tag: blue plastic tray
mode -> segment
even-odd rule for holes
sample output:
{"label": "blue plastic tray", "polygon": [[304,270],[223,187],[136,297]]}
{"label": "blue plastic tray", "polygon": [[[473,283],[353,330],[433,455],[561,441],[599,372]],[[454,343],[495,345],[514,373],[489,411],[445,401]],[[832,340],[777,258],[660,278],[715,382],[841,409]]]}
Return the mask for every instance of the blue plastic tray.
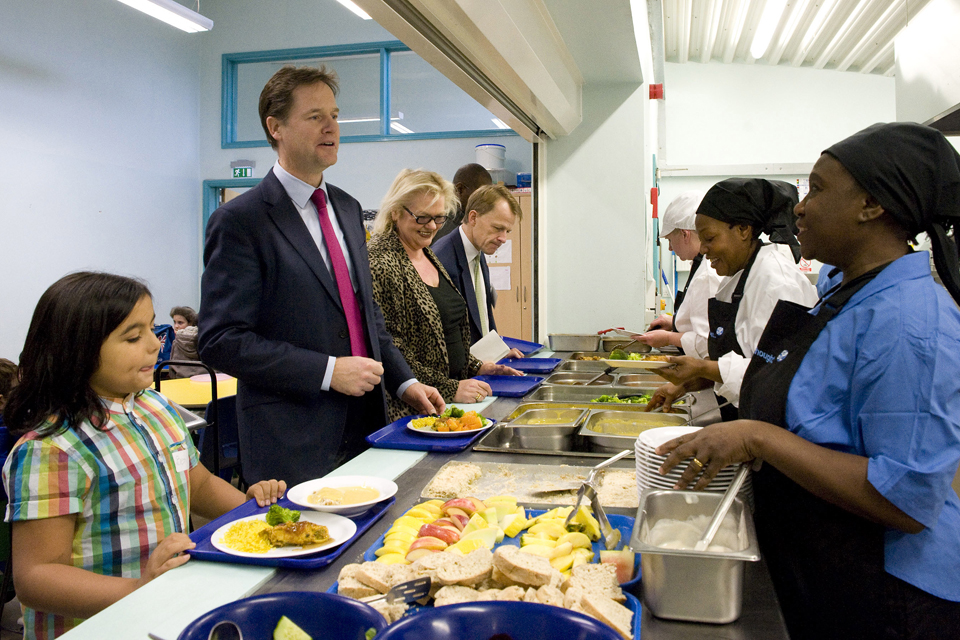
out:
{"label": "blue plastic tray", "polygon": [[[383,516],[396,499],[392,497],[388,500],[378,503],[365,513],[349,518],[357,524],[357,531],[350,539],[337,547],[309,555],[284,558],[255,558],[232,555],[221,551],[212,545],[211,538],[214,532],[222,526],[237,519],[266,512],[269,507],[258,507],[256,501],[252,499],[240,506],[190,534],[191,540],[196,543],[196,547],[187,553],[199,560],[263,566],[271,566],[295,569],[316,569],[327,565],[335,560],[378,520]],[[291,509],[301,509],[285,497],[278,501],[279,506]]]}
{"label": "blue plastic tray", "polygon": [[535,373],[546,374],[552,372],[563,360],[559,358],[505,358],[498,361],[498,364],[505,365],[526,373]]}
{"label": "blue plastic tray", "polygon": [[516,348],[526,356],[528,356],[542,349],[544,345],[539,343],[531,342],[518,339],[500,336],[510,349]]}
{"label": "blue plastic tray", "polygon": [[538,386],[543,382],[544,378],[537,376],[512,376],[490,375],[480,375],[473,378],[487,383],[491,386],[493,396],[502,397],[522,397]]}
{"label": "blue plastic tray", "polygon": [[365,439],[367,443],[376,448],[397,449],[436,452],[458,452],[467,449],[481,436],[489,431],[489,428],[467,432],[462,437],[442,437],[417,434],[407,429],[408,423],[423,415],[404,417],[369,435]]}

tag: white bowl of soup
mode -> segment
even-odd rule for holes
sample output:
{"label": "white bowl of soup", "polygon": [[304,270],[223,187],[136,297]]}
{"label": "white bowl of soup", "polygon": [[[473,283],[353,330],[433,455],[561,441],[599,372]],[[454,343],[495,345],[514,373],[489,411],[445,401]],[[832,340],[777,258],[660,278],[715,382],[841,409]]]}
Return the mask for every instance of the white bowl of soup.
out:
{"label": "white bowl of soup", "polygon": [[287,495],[290,501],[303,508],[332,513],[348,517],[361,514],[370,509],[373,505],[393,497],[398,488],[394,481],[372,476],[349,475],[322,478],[304,482],[288,490]]}

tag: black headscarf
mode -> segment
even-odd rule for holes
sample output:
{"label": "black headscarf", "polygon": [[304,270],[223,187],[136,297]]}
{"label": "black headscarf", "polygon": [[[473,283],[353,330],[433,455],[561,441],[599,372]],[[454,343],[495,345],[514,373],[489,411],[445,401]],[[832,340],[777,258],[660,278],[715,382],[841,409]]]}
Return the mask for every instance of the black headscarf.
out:
{"label": "black headscarf", "polygon": [[697,209],[697,213],[728,223],[749,225],[753,227],[755,236],[766,233],[772,242],[789,245],[797,263],[800,259],[800,245],[796,238],[796,220],[793,209],[799,201],[797,188],[787,182],[754,178],[731,178],[719,182],[709,189]]}
{"label": "black headscarf", "polygon": [[[953,298],[960,304],[960,265],[958,261],[958,231],[960,227],[960,155],[938,130],[915,123],[880,123],[871,126],[824,150],[836,158],[868,193],[873,196],[888,214],[912,235],[925,231],[931,239],[933,255],[938,274]],[[954,231],[952,240],[947,234],[952,227]]]}

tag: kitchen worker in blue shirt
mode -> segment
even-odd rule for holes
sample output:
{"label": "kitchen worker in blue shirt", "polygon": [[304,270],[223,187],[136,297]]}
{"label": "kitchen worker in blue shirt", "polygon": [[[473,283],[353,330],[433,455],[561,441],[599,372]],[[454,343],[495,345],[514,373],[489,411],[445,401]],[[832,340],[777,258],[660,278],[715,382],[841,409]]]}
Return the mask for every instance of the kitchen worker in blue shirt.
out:
{"label": "kitchen worker in blue shirt", "polygon": [[[810,174],[810,192],[796,208],[802,255],[840,268],[843,278],[813,310],[782,301],[775,309],[746,372],[741,391],[740,420],[713,425],[665,444],[657,452],[668,455],[662,472],[690,459],[677,487],[703,489],[726,465],[761,459],[764,463],[754,477],[758,539],[773,579],[791,639],[960,639],[960,499],[950,485],[960,463],[960,276],[957,242],[960,220],[960,156],[939,131],[912,122],[874,125],[826,149]],[[932,280],[928,252],[912,250],[908,243],[921,231],[930,235],[935,265],[946,289]]]}

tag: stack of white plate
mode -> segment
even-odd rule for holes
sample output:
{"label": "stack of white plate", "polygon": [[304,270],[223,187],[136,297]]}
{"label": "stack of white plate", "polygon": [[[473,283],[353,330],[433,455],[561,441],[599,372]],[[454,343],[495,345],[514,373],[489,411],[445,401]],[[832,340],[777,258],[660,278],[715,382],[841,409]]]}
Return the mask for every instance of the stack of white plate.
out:
{"label": "stack of white plate", "polygon": [[[654,451],[658,446],[683,435],[697,431],[702,427],[682,426],[669,426],[646,430],[640,433],[635,443],[636,477],[639,495],[645,489],[673,489],[690,462],[682,462],[676,466],[666,475],[660,475],[659,470],[667,456],[659,455]],[[728,488],[736,473],[737,465],[729,465],[720,471],[705,490],[712,492],[723,492]],[[752,508],[753,504],[753,493],[751,476],[748,474],[738,496]]]}

